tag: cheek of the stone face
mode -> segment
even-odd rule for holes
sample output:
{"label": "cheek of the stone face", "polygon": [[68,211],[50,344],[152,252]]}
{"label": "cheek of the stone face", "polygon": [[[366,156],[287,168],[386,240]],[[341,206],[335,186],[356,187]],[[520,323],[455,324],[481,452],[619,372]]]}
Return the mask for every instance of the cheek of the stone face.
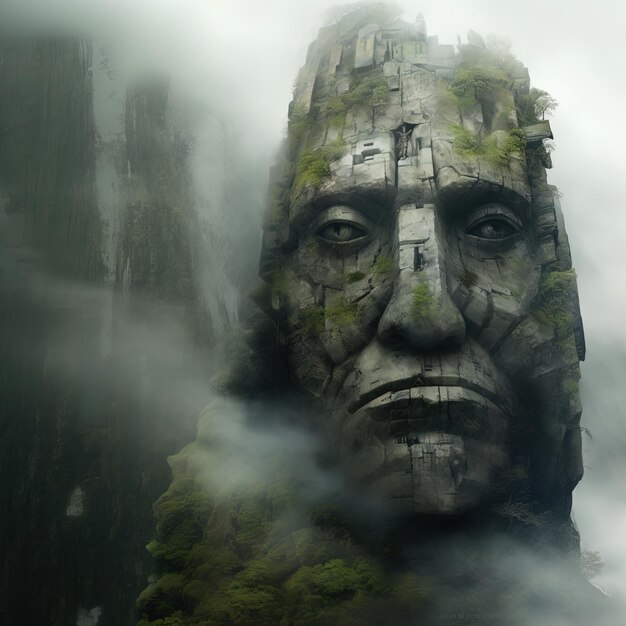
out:
{"label": "cheek of the stone face", "polygon": [[311,237],[302,242],[290,266],[287,294],[288,302],[288,327],[294,342],[300,342],[303,348],[296,357],[292,349],[294,365],[301,361],[311,359],[306,354],[317,354],[319,359],[328,360],[330,366],[340,364],[357,352],[371,340],[383,310],[390,297],[395,267],[389,244],[381,237],[374,240],[352,252],[346,253],[331,248]]}
{"label": "cheek of the stone face", "polygon": [[503,340],[521,321],[529,313],[533,300],[537,295],[540,276],[540,269],[531,246],[522,238],[503,249],[490,250],[475,242],[460,238],[460,255],[459,262],[453,270],[453,300],[465,319],[467,329],[470,335],[489,351],[496,349]]}

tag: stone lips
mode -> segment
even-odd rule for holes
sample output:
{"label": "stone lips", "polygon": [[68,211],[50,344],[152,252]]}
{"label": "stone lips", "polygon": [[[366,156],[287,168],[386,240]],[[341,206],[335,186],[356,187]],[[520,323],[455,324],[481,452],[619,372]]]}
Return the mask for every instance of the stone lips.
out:
{"label": "stone lips", "polygon": [[[507,465],[507,436],[513,408],[509,388],[492,377],[488,356],[474,345],[472,361],[455,352],[437,357],[438,364],[428,363],[429,371],[423,372],[423,359],[406,351],[394,353],[374,341],[355,362],[355,376],[345,380],[343,399],[353,398],[346,409],[335,406],[340,434],[339,455],[344,462],[342,466],[350,480],[363,486],[397,512],[446,515],[462,513],[479,505],[490,492],[497,476]],[[367,361],[371,366],[366,370],[361,369]],[[475,372],[471,379],[468,372]]]}

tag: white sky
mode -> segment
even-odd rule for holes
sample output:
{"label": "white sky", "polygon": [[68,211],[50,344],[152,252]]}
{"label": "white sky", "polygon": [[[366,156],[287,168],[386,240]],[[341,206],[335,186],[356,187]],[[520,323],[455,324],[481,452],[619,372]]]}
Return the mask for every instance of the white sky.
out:
{"label": "white sky", "polygon": [[[624,44],[626,6],[614,0],[596,0],[585,9],[571,0],[403,0],[404,19],[411,22],[420,11],[425,15],[430,35],[438,34],[442,43],[456,43],[458,33],[464,38],[470,28],[484,35],[493,34],[510,39],[513,52],[529,67],[532,84],[550,92],[561,103],[552,120],[556,148],[549,180],[560,188],[579,284],[590,362],[583,375],[595,381],[595,395],[612,394],[614,415],[587,415],[585,424],[593,430],[597,420],[609,420],[625,437],[626,385],[618,383],[602,390],[603,377],[591,371],[592,361],[600,363],[607,345],[621,350],[614,359],[612,372],[616,381],[626,380],[626,334],[623,327],[626,316],[626,215],[621,186],[626,180],[626,137],[624,119],[626,54]],[[260,167],[269,167],[272,151],[283,130],[293,81],[328,7],[338,4],[330,0],[0,0],[0,23],[66,27],[117,40],[120,50],[126,50],[127,71],[144,67],[163,68],[174,73],[178,89],[194,93],[208,102],[247,139],[248,149],[259,157]],[[592,471],[576,494],[576,516],[586,548],[600,550],[613,576],[605,584],[626,593],[626,542],[618,537],[626,536],[626,501],[621,480],[608,481],[605,496],[595,489],[605,477]],[[587,459],[602,456],[601,439],[588,452]]]}

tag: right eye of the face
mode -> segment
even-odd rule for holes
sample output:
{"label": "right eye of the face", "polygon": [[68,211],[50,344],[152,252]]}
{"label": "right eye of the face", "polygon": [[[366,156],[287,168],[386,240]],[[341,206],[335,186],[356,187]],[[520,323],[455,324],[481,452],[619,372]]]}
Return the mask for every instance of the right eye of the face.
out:
{"label": "right eye of the face", "polygon": [[484,240],[503,240],[514,235],[518,232],[518,228],[507,220],[499,217],[491,217],[483,220],[473,225],[468,234]]}
{"label": "right eye of the face", "polygon": [[324,211],[316,223],[315,232],[316,237],[325,243],[339,246],[364,242],[369,238],[372,228],[367,219],[357,211],[348,206],[334,206]]}
{"label": "right eye of the face", "polygon": [[511,241],[515,235],[521,232],[523,228],[522,223],[513,211],[507,207],[496,203],[481,206],[473,212],[469,217],[465,232],[466,234],[475,239],[486,244],[491,244],[498,243],[503,244]]}

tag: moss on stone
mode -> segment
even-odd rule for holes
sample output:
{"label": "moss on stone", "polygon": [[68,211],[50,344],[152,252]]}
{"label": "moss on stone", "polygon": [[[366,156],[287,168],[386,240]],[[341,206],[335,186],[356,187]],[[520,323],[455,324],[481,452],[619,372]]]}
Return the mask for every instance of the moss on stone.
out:
{"label": "moss on stone", "polygon": [[508,79],[507,75],[499,68],[489,65],[471,65],[463,66],[456,70],[450,87],[452,92],[459,97],[473,95],[476,100],[481,103],[487,100],[494,100],[499,90],[506,86]]}
{"label": "moss on stone", "polygon": [[464,155],[469,155],[476,156],[480,154],[481,144],[480,139],[467,129],[459,125],[450,125],[450,126],[454,139],[453,147],[460,153]]}
{"label": "moss on stone", "polygon": [[295,107],[290,115],[288,125],[288,141],[289,153],[293,156],[296,152],[298,148],[302,143],[313,126],[313,119],[299,107]]}
{"label": "moss on stone", "polygon": [[342,130],[344,126],[347,113],[369,105],[376,110],[384,109],[390,101],[390,94],[388,85],[384,78],[371,78],[367,79],[357,79],[353,81],[348,92],[330,98],[322,109],[318,112],[317,121],[328,124],[333,127]]}
{"label": "moss on stone", "polygon": [[493,134],[483,138],[475,135],[465,128],[458,125],[450,125],[454,138],[453,146],[458,153],[464,156],[480,157],[493,166],[505,167],[516,156],[522,155],[525,147],[525,135],[521,129],[516,128],[509,131],[504,139],[498,138]]}
{"label": "moss on stone", "polygon": [[430,316],[432,311],[432,307],[434,303],[434,299],[430,291],[429,286],[425,283],[420,283],[413,289],[412,296],[412,311],[413,316],[421,319]]}
{"label": "moss on stone", "polygon": [[389,101],[389,88],[385,78],[369,78],[367,79],[357,79],[353,81],[348,91],[340,96],[347,110],[364,106],[370,104],[373,106],[385,106]]}
{"label": "moss on stone", "polygon": [[299,322],[306,337],[310,339],[319,336],[324,330],[326,320],[339,327],[345,326],[355,322],[357,311],[357,304],[343,300],[332,305],[323,306],[313,305],[302,309],[299,313]]}
{"label": "moss on stone", "polygon": [[324,329],[325,316],[324,307],[315,305],[314,305],[301,309],[298,315],[299,322],[303,330],[304,335],[309,338],[313,338],[319,336]]}
{"label": "moss on stone", "polygon": [[335,304],[326,306],[325,311],[326,318],[333,324],[337,326],[346,326],[355,322],[358,307],[356,303],[343,300]]}
{"label": "moss on stone", "polygon": [[379,276],[389,274],[393,271],[393,262],[391,257],[387,255],[383,254],[379,254],[376,258],[374,265],[374,271],[375,275]]}
{"label": "moss on stone", "polygon": [[345,122],[345,117],[348,110],[341,96],[336,96],[330,99],[329,99],[324,110],[324,116],[330,125],[335,128],[343,129]]}
{"label": "moss on stone", "polygon": [[317,189],[331,174],[330,164],[339,159],[345,154],[346,150],[343,140],[340,140],[333,143],[302,154],[298,160],[296,167],[296,174],[294,182],[294,188],[300,190],[307,187]]}
{"label": "moss on stone", "polygon": [[228,624],[263,626],[310,624],[356,625],[366,623],[373,606],[385,613],[390,597],[403,615],[419,609],[429,600],[428,585],[410,573],[387,570],[384,561],[365,553],[355,540],[351,524],[338,511],[327,506],[310,516],[294,513],[303,509],[298,490],[280,464],[256,485],[230,494],[206,496],[192,476],[191,469],[199,465],[195,455],[211,453],[196,441],[173,459],[173,483],[155,507],[158,542],[166,544],[173,538],[172,531],[181,520],[191,520],[202,528],[192,545],[185,545],[183,559],[157,560],[160,576],[143,591],[137,603],[141,626]]}
{"label": "moss on stone", "polygon": [[571,334],[572,322],[569,303],[576,280],[576,272],[572,269],[570,270],[545,272],[542,276],[540,286],[540,295],[541,305],[537,312],[537,317],[540,322],[553,328],[558,339],[563,339]]}
{"label": "moss on stone", "polygon": [[580,371],[578,365],[578,355],[573,330],[572,298],[576,283],[576,272],[572,269],[567,270],[544,272],[540,283],[539,306],[535,314],[537,320],[542,324],[552,329],[554,334],[554,357],[560,365],[561,375],[561,390],[565,395],[575,396],[579,390]]}
{"label": "moss on stone", "polygon": [[346,279],[347,283],[353,283],[358,282],[366,277],[365,273],[361,271],[355,271],[347,274]]}

